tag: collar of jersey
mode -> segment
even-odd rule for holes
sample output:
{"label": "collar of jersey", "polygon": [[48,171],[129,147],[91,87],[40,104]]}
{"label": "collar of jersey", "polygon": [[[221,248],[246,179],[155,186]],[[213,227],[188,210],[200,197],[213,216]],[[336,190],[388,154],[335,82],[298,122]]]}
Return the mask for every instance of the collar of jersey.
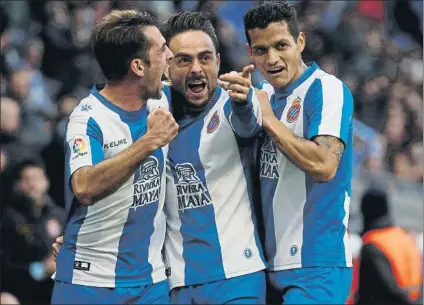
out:
{"label": "collar of jersey", "polygon": [[216,103],[220,97],[222,88],[218,86],[217,85],[215,93],[211,99],[207,104],[202,111],[193,115],[187,114],[184,115],[178,122],[178,123],[181,129],[187,126],[201,118],[205,117]]}
{"label": "collar of jersey", "polygon": [[120,116],[121,120],[125,122],[131,122],[138,121],[146,114],[147,108],[144,104],[139,110],[133,111],[128,111],[121,108],[111,102],[106,98],[99,92],[104,86],[104,84],[95,84],[91,90],[90,93],[94,96],[105,106],[112,111],[116,113]]}
{"label": "collar of jersey", "polygon": [[298,79],[292,83],[288,84],[286,87],[282,88],[275,88],[275,90],[276,94],[280,97],[286,97],[292,94],[293,91],[299,86],[307,79],[317,70],[321,68],[314,62],[312,62],[307,64],[308,67],[306,69]]}

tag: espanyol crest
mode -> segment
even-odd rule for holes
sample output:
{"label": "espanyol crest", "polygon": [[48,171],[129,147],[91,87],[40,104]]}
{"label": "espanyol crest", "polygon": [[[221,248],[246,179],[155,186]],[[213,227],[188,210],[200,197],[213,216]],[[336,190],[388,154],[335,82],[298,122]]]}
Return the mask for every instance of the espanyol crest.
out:
{"label": "espanyol crest", "polygon": [[287,122],[291,123],[297,120],[299,116],[301,109],[301,100],[298,96],[293,102],[287,113]]}
{"label": "espanyol crest", "polygon": [[219,125],[220,119],[218,113],[218,111],[215,111],[215,112],[212,116],[207,126],[207,133],[211,133],[217,129]]}

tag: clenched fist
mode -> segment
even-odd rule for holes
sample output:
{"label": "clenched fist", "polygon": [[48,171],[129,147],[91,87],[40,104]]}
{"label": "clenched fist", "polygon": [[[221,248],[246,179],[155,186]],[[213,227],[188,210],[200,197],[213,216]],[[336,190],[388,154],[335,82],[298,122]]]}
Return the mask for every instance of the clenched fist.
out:
{"label": "clenched fist", "polygon": [[63,242],[63,236],[60,236],[56,238],[55,243],[52,244],[52,251],[54,258],[54,260],[55,262],[59,253],[60,247],[62,246]]}
{"label": "clenched fist", "polygon": [[177,135],[179,127],[172,115],[169,111],[161,108],[154,108],[150,113],[147,118],[148,132],[150,136],[157,141],[159,147],[163,147],[167,144]]}

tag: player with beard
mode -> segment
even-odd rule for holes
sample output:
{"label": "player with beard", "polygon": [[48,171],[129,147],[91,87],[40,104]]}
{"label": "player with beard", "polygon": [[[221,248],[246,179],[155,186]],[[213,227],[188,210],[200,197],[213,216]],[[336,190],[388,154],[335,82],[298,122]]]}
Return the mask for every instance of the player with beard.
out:
{"label": "player with beard", "polygon": [[173,86],[165,89],[172,100],[173,113],[180,127],[179,133],[169,145],[169,164],[165,210],[167,217],[167,231],[165,243],[165,253],[170,270],[171,302],[177,304],[207,303],[224,304],[265,304],[264,259],[254,220],[252,180],[253,158],[252,141],[261,128],[261,113],[259,103],[250,81],[250,72],[254,66],[246,66],[240,76],[236,72],[230,76],[240,81],[240,85],[231,86],[227,92],[217,85],[220,60],[217,37],[211,23],[204,14],[196,12],[183,12],[172,16],[166,21],[163,32],[174,57],[169,63],[168,77]]}
{"label": "player with beard", "polygon": [[[232,86],[228,92],[217,86],[220,61],[217,38],[210,20],[202,13],[184,12],[171,16],[164,25],[164,35],[175,57],[169,61],[169,69],[166,73],[172,85],[166,83],[163,88],[164,94],[162,100],[148,100],[149,105],[169,103],[179,126],[179,134],[169,145],[169,160],[165,209],[167,220],[167,230],[165,242],[165,254],[168,263],[172,303],[179,304],[200,303],[263,304],[265,300],[264,258],[256,228],[253,210],[253,142],[257,133],[261,130],[261,113],[258,101],[250,81],[251,65],[246,67],[241,76],[234,72],[230,78],[239,80],[243,84]],[[61,243],[59,239],[53,248],[56,253]]]}
{"label": "player with beard", "polygon": [[106,85],[95,85],[88,96],[81,101],[71,114],[66,133],[66,206],[69,214],[63,244],[57,259],[56,281],[52,298],[52,304],[77,304],[81,303],[100,304],[169,304],[168,286],[161,254],[166,226],[163,210],[165,191],[165,161],[167,157],[167,145],[177,134],[178,126],[169,111],[162,109],[147,110],[146,103],[149,98],[160,98],[162,94],[161,78],[166,67],[166,63],[172,56],[154,18],[148,14],[134,11],[112,11],[97,24],[92,35],[93,51],[107,80]]}

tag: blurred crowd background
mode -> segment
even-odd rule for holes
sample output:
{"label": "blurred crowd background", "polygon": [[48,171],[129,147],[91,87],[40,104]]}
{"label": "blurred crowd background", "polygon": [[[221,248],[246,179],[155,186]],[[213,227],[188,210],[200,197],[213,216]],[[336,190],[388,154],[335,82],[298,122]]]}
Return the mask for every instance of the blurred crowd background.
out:
{"label": "blurred crowd background", "polygon": [[[91,30],[98,20],[112,9],[129,9],[146,10],[163,20],[173,13],[182,10],[210,11],[220,41],[221,73],[238,70],[248,63],[243,24],[243,14],[258,1],[82,1],[12,1],[2,0],[0,7],[1,129],[0,134],[1,172],[1,235],[2,291],[10,291],[9,300],[24,303],[48,303],[52,282],[43,275],[52,265],[50,246],[56,236],[62,233],[66,217],[64,209],[64,137],[68,116],[81,98],[87,95],[93,83],[104,81],[100,69],[90,50],[89,42]],[[398,0],[394,1],[304,1],[291,1],[298,9],[300,26],[307,34],[307,47],[303,54],[306,62],[314,60],[327,72],[334,74],[347,83],[355,97],[355,175],[352,208],[352,232],[359,232],[361,228],[357,205],[362,191],[376,178],[385,184],[394,208],[395,219],[422,242],[422,190],[424,157],[423,140],[423,1]],[[263,80],[259,74],[253,74],[255,84]]]}

